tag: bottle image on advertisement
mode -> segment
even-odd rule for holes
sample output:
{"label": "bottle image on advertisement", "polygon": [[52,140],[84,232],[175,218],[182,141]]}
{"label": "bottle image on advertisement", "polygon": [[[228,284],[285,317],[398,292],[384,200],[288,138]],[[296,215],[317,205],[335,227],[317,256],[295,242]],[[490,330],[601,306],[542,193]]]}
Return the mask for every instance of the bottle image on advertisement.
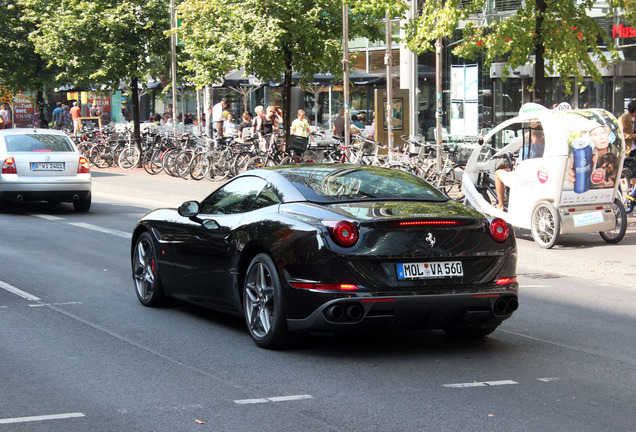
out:
{"label": "bottle image on advertisement", "polygon": [[590,181],[592,168],[593,156],[592,144],[589,136],[583,136],[572,141],[573,155],[573,162],[575,174],[574,192],[578,194],[587,192],[590,188]]}

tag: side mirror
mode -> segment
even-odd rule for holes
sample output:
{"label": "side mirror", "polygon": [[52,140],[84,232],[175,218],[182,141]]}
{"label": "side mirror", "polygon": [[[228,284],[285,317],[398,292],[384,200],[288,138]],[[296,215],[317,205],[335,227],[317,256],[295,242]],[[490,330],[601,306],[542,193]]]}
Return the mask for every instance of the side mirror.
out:
{"label": "side mirror", "polygon": [[200,210],[200,204],[196,201],[187,201],[181,204],[178,209],[179,216],[191,218],[197,216]]}

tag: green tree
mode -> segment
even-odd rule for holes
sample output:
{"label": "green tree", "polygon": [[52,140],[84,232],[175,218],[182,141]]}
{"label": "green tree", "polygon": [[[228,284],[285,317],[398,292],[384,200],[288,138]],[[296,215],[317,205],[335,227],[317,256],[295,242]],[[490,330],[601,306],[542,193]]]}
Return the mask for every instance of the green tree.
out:
{"label": "green tree", "polygon": [[[498,61],[505,61],[504,74],[527,63],[531,55],[535,56],[535,78],[532,87],[534,100],[545,104],[545,73],[559,74],[566,93],[572,93],[572,81],[581,85],[586,74],[598,82],[602,79],[594,62],[596,58],[604,67],[611,61],[617,61],[619,57],[607,33],[587,14],[596,2],[592,0],[530,0],[522,2],[522,6],[511,16],[494,19],[485,25],[477,25],[471,20],[471,14],[482,11],[484,0],[468,2],[457,0],[428,0],[423,2],[420,15],[407,26],[407,39],[409,48],[416,52],[431,50],[438,37],[451,37],[461,22],[467,23],[463,33],[463,40],[453,48],[453,54],[473,60],[483,51],[487,67]],[[610,0],[607,14],[621,13],[621,7],[628,9],[628,19],[636,13],[635,0]],[[602,45],[610,54],[609,58],[604,55]]]}
{"label": "green tree", "polygon": [[135,135],[139,137],[139,85],[146,83],[148,79],[165,76],[169,68],[169,37],[164,33],[170,29],[168,3],[164,0],[147,0],[143,3],[133,0],[63,0],[56,2],[45,0],[19,0],[26,7],[26,17],[37,26],[30,36],[37,52],[48,61],[48,67],[59,66],[63,68],[56,78],[60,80],[85,86],[94,85],[114,90],[118,89],[123,79],[127,82],[132,92],[133,112],[135,123]]}
{"label": "green tree", "polygon": [[[199,85],[221,81],[228,70],[244,68],[247,74],[252,74],[264,81],[283,79],[283,96],[284,128],[287,140],[292,118],[290,100],[292,84],[292,71],[299,72],[302,84],[310,82],[314,74],[322,72],[331,72],[335,75],[341,75],[342,63],[342,3],[331,0],[246,0],[239,2],[232,0],[185,0],[179,7],[179,13],[182,20],[179,36],[184,42],[189,58],[185,63],[186,68],[193,74],[192,80]],[[376,20],[369,19],[369,14],[352,14],[349,26],[350,36],[363,34],[372,38],[382,36]]]}
{"label": "green tree", "polygon": [[0,86],[11,92],[26,91],[37,92],[36,105],[42,125],[46,124],[43,109],[43,93],[46,88],[53,87],[56,83],[55,77],[60,70],[54,65],[50,65],[36,52],[35,47],[28,37],[35,29],[35,23],[21,19],[25,13],[24,8],[14,0],[8,0],[2,8],[0,15]]}

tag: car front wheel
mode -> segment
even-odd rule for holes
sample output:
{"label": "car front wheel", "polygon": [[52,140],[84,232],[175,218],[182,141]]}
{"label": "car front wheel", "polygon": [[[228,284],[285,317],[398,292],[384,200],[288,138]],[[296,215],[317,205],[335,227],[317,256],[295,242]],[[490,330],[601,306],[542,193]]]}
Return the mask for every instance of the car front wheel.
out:
{"label": "car front wheel", "polygon": [[133,278],[138,299],[144,306],[153,307],[158,307],[167,304],[169,300],[165,294],[160,280],[156,251],[150,233],[144,232],[139,237],[136,243],[132,259],[132,264]]}
{"label": "car front wheel", "polygon": [[289,344],[291,335],[286,323],[283,310],[284,301],[281,288],[281,284],[273,260],[266,254],[261,253],[254,257],[247,270],[244,286],[243,299],[245,320],[251,337],[255,344],[260,347],[270,349],[283,348]]}

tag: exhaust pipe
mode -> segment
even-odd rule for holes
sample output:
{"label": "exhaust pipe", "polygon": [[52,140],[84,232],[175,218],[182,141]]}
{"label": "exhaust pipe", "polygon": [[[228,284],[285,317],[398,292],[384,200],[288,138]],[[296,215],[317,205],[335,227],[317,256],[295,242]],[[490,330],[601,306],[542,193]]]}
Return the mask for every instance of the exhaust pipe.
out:
{"label": "exhaust pipe", "polygon": [[24,197],[21,195],[17,195],[16,197],[17,201],[21,201],[20,202],[24,201]]}
{"label": "exhaust pipe", "polygon": [[338,305],[336,305],[329,308],[325,311],[325,314],[327,318],[333,321],[339,321],[343,319],[345,315],[345,311],[344,308]]}
{"label": "exhaust pipe", "polygon": [[508,306],[509,312],[513,312],[517,310],[519,306],[518,299],[513,297],[508,300]]}
{"label": "exhaust pipe", "polygon": [[501,298],[497,299],[493,306],[493,311],[494,315],[498,315],[499,316],[504,315],[508,315],[512,313],[517,310],[519,305],[517,297],[510,297],[508,298]]}
{"label": "exhaust pipe", "polygon": [[361,319],[363,315],[363,310],[361,306],[359,305],[351,305],[346,308],[346,316],[349,320],[353,321],[357,321]]}
{"label": "exhaust pipe", "polygon": [[508,303],[504,298],[500,298],[494,303],[493,308],[493,313],[496,315],[506,315],[508,312]]}
{"label": "exhaust pipe", "polygon": [[361,320],[364,315],[364,311],[363,307],[359,304],[338,304],[330,307],[325,310],[324,314],[327,319],[331,321],[342,322],[357,322]]}
{"label": "exhaust pipe", "polygon": [[72,195],[74,196],[72,197],[74,201],[80,200],[79,199],[79,195],[75,194],[76,195]]}

